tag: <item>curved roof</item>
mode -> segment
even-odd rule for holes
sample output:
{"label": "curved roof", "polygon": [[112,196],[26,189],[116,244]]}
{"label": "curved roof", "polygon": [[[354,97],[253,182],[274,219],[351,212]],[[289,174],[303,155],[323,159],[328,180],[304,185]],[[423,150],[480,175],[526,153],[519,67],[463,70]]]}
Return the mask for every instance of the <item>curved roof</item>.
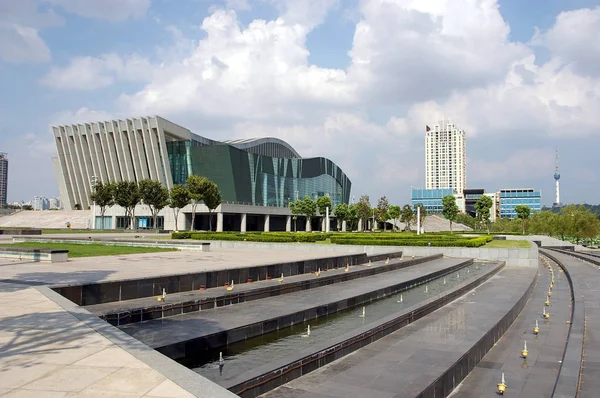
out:
{"label": "curved roof", "polygon": [[239,149],[249,152],[272,157],[285,158],[301,158],[294,148],[286,142],[280,139],[273,137],[265,137],[261,138],[252,138],[242,139],[226,140],[221,142],[231,145]]}

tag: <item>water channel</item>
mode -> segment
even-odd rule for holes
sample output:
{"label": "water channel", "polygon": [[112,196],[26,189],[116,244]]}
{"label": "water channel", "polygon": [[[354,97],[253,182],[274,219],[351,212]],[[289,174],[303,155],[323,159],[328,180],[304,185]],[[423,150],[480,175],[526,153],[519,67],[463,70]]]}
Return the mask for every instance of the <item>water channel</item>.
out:
{"label": "water channel", "polygon": [[[449,291],[461,283],[475,279],[487,273],[493,263],[475,262],[445,276],[433,279],[419,285],[415,285],[394,295],[330,315],[321,317],[267,334],[233,344],[214,352],[208,352],[197,358],[186,358],[185,365],[205,377],[217,382],[232,378],[256,367],[308,348],[312,345],[323,342],[371,322],[376,321],[401,310],[418,304],[433,296]],[[222,351],[224,366],[219,366],[219,355]],[[305,335],[310,324],[310,336]]]}

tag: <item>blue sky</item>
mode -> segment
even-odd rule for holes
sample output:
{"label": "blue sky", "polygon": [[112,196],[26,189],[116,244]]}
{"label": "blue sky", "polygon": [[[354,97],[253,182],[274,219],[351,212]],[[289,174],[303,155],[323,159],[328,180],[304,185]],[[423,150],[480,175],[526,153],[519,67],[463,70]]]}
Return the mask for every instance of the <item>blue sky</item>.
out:
{"label": "blue sky", "polygon": [[4,93],[0,100],[0,150],[10,155],[9,201],[29,200],[35,195],[55,196],[58,192],[50,158],[56,152],[49,129],[50,124],[92,121],[108,118],[159,114],[202,135],[217,139],[275,135],[289,142],[304,156],[327,156],[340,165],[353,181],[353,195],[388,196],[393,203],[403,204],[409,201],[409,186],[424,186],[423,128],[445,115],[467,130],[468,186],[490,189],[532,187],[542,189],[544,204],[553,203],[554,150],[560,149],[563,203],[600,203],[598,136],[595,118],[600,101],[600,1],[585,0],[477,0],[367,0],[226,0],[108,0],[104,2],[68,0],[0,0],[0,85]]}

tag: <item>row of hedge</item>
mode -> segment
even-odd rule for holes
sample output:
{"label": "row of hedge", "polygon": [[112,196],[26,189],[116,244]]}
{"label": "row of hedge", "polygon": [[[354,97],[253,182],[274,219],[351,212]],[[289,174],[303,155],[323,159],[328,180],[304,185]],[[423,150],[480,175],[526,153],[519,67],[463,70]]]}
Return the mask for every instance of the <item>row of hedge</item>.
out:
{"label": "row of hedge", "polygon": [[370,239],[363,239],[360,237],[351,238],[339,237],[332,237],[331,242],[335,244],[346,245],[368,245],[391,246],[422,246],[445,247],[479,247],[484,245],[494,239],[490,236],[481,236],[483,237],[469,238],[465,238],[453,240],[444,240],[440,239],[436,240],[426,239],[419,240],[415,239],[380,239],[376,240]]}
{"label": "row of hedge", "polygon": [[215,240],[232,241],[266,242],[275,243],[315,242],[325,240],[330,236],[327,234],[298,233],[239,233],[191,232],[175,232],[171,234],[173,239]]}

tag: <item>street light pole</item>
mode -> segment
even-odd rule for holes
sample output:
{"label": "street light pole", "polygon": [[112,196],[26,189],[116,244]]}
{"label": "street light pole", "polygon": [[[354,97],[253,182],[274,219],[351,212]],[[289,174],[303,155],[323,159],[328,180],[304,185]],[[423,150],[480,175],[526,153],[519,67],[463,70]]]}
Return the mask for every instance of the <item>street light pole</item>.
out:
{"label": "street light pole", "polygon": [[[96,218],[96,204],[94,199],[93,201],[92,208],[92,212],[91,229],[96,229],[96,222],[95,224]],[[97,175],[96,177],[95,175],[91,177],[92,188],[92,192],[95,192],[95,187],[97,183]],[[103,225],[103,221],[102,219],[102,223]]]}

